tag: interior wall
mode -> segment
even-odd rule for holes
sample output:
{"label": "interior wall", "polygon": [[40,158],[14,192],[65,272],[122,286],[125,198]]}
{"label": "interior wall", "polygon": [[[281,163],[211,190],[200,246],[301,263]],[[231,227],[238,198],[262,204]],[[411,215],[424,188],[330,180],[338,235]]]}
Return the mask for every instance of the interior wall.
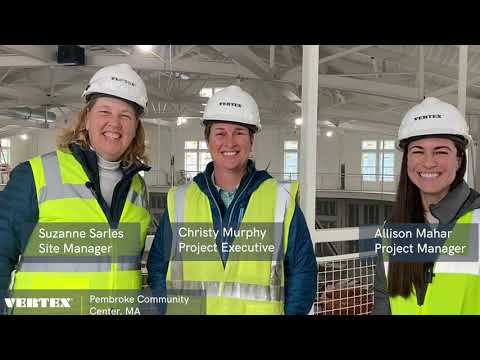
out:
{"label": "interior wall", "polygon": [[11,164],[12,168],[16,166],[20,163],[29,159],[31,154],[36,150],[36,141],[37,137],[35,136],[29,135],[29,139],[23,140],[18,136],[10,137],[11,145]]}
{"label": "interior wall", "polygon": [[254,151],[254,157],[257,169],[267,169],[273,175],[280,175],[284,170],[283,157],[284,145],[284,141],[291,140],[299,141],[299,132],[292,128],[283,128],[271,126],[265,126],[255,137],[253,153]]}
{"label": "interior wall", "polygon": [[151,170],[145,173],[145,180],[147,184],[164,185],[168,185],[170,177],[170,160],[172,152],[171,150],[172,142],[172,132],[169,127],[151,124],[144,124],[146,139],[146,150],[149,160],[149,166],[151,166]]}
{"label": "interior wall", "polygon": [[11,141],[12,167],[16,166],[22,162],[27,161],[39,154],[47,153],[56,149],[56,129],[39,129],[28,133],[28,139],[22,140],[19,135],[10,137]]}
{"label": "interior wall", "polygon": [[53,129],[50,129],[46,130],[41,130],[36,133],[37,135],[37,140],[36,138],[37,143],[35,155],[38,154],[42,154],[50,152],[55,150],[56,149],[56,145],[57,131]]}

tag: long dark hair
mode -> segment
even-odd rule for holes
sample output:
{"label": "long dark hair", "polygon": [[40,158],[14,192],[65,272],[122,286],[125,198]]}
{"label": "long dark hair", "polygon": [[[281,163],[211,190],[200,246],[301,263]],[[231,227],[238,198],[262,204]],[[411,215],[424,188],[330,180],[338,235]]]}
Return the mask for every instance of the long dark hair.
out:
{"label": "long dark hair", "polygon": [[[400,145],[404,150],[402,161],[400,177],[396,197],[396,201],[389,219],[388,223],[424,223],[425,221],[423,208],[419,188],[409,179],[407,171],[407,156],[408,144],[415,140],[419,139],[419,137],[415,137]],[[413,293],[413,287],[417,288],[421,288],[425,286],[425,280],[424,276],[426,263],[402,262],[390,262],[388,269],[388,288],[391,297],[399,295],[406,298]],[[461,159],[461,164],[456,173],[456,177],[450,186],[451,190],[463,182],[466,169],[466,144],[463,138],[455,136],[429,136],[428,137],[439,137],[451,139],[454,143],[457,150],[457,157]]]}

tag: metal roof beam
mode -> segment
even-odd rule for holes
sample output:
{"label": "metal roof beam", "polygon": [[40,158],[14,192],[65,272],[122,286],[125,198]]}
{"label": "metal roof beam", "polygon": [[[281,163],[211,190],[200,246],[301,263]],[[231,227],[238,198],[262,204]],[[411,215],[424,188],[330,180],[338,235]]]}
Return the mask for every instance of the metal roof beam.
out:
{"label": "metal roof beam", "polygon": [[401,118],[392,114],[381,112],[363,111],[359,111],[345,110],[334,108],[321,108],[320,106],[318,113],[319,119],[323,120],[328,119],[342,119],[355,120],[363,122],[375,123],[390,126],[398,126],[400,122]]}
{"label": "metal roof beam", "polygon": [[274,79],[273,73],[271,71],[269,66],[260,58],[252,51],[247,46],[231,45],[211,45],[214,49],[233,59],[237,63],[263,79],[270,80]]}
{"label": "metal roof beam", "polygon": [[182,46],[180,50],[171,60],[172,63],[180,59],[198,45],[185,45],[187,46]]}
{"label": "metal roof beam", "polygon": [[[187,59],[180,59],[170,66],[166,64],[154,57],[149,57],[138,55],[132,55],[128,57],[116,56],[95,55],[86,57],[86,65],[98,68],[123,62],[130,64],[133,68],[141,70],[156,70],[182,72],[204,74],[228,77],[240,77],[257,79],[259,77],[249,70],[232,63],[206,61],[202,61]],[[92,69],[94,72],[96,69]]]}
{"label": "metal roof beam", "polygon": [[328,62],[345,56],[352,53],[355,53],[373,46],[375,45],[361,45],[349,49],[347,50],[340,51],[332,55],[324,57],[319,59],[319,64]]}
{"label": "metal roof beam", "polygon": [[17,55],[10,55],[6,56],[0,56],[0,68],[18,68],[39,67],[43,67],[48,65],[44,62],[27,56]]}
{"label": "metal roof beam", "polygon": [[[362,50],[363,54],[377,58],[386,60],[390,62],[396,63],[407,68],[414,69],[418,69],[418,56],[413,56],[398,52],[388,50],[377,47],[374,47]],[[425,60],[424,64],[425,72],[437,73],[443,75],[456,79],[458,78],[458,71],[457,67],[444,65]],[[342,47],[326,46],[321,48],[326,51],[337,51],[340,49],[346,49]],[[468,76],[469,78],[480,74],[469,71]]]}
{"label": "metal roof beam", "polygon": [[[427,94],[427,96],[438,97],[452,93],[458,90],[458,83],[455,83],[455,84],[438,89]],[[475,77],[474,77],[467,81],[467,86],[470,86],[480,82],[480,75]]]}
{"label": "metal roof beam", "polygon": [[48,45],[2,45],[1,47],[6,50],[24,56],[34,59],[41,62],[45,65],[56,63],[56,46]]}
{"label": "metal roof beam", "polygon": [[380,82],[354,79],[328,75],[319,75],[319,87],[324,88],[330,88],[360,93],[376,95],[384,97],[410,101],[419,101],[418,93],[416,88],[392,84],[387,84]]}

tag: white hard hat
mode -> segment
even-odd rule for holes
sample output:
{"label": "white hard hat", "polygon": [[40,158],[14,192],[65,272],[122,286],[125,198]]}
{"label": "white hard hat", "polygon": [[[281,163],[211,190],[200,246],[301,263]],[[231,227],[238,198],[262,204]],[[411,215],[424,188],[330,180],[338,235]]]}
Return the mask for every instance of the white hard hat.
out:
{"label": "white hard hat", "polygon": [[99,70],[94,74],[82,95],[82,97],[86,100],[89,95],[97,93],[111,95],[119,98],[128,100],[135,103],[141,107],[143,112],[145,111],[148,100],[145,84],[138,74],[127,64],[118,64],[107,66]]}
{"label": "white hard hat", "polygon": [[472,139],[469,133],[469,128],[465,119],[457,108],[450,104],[433,97],[428,97],[408,111],[404,117],[399,128],[397,143],[397,147],[401,150],[400,142],[411,137],[433,135],[454,135],[463,137],[467,141],[467,145],[471,143]]}
{"label": "white hard hat", "polygon": [[203,117],[203,121],[215,121],[234,122],[254,126],[258,132],[261,128],[258,105],[257,104],[251,95],[244,91],[238,86],[233,85],[225,88],[212,95],[205,108]]}

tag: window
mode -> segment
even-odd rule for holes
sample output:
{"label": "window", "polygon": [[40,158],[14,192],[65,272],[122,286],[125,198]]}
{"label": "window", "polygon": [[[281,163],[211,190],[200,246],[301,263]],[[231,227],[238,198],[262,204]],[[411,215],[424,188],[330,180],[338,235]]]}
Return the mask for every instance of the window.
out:
{"label": "window", "polygon": [[382,152],[380,155],[380,166],[381,174],[383,177],[383,182],[394,182],[394,175],[395,153],[395,144],[393,140],[385,140],[380,142]]}
{"label": "window", "polygon": [[0,140],[0,151],[1,149],[0,158],[0,164],[11,164],[11,143],[10,138],[4,138]]}
{"label": "window", "polygon": [[298,176],[298,141],[293,141],[289,140],[284,142],[284,180],[290,181],[291,180],[297,180]]}
{"label": "window", "polygon": [[372,182],[377,181],[390,182],[394,181],[395,148],[394,140],[366,140],[362,142],[362,146],[361,165],[363,181],[370,181]]}
{"label": "window", "polygon": [[376,181],[376,153],[363,152],[362,155],[362,170],[363,180],[366,181]]}
{"label": "window", "polygon": [[193,177],[198,173],[204,171],[206,166],[212,159],[207,146],[206,141],[202,140],[203,141],[185,141],[185,155],[184,168],[186,172],[187,177]]}

